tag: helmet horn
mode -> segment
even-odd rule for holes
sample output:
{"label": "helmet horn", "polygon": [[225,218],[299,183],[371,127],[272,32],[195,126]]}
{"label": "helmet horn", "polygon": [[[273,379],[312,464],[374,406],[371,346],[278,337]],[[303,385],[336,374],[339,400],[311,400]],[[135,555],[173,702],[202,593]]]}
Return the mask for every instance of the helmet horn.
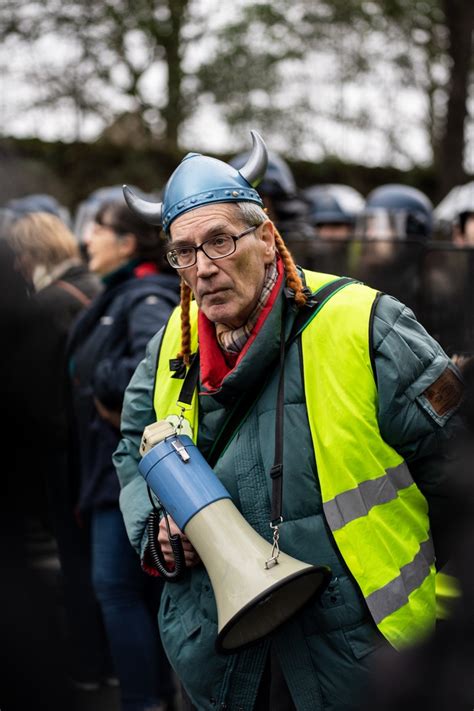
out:
{"label": "helmet horn", "polygon": [[124,185],[123,190],[124,198],[132,212],[146,222],[153,225],[161,226],[162,222],[162,202],[157,203],[153,203],[137,197],[128,186]]}
{"label": "helmet horn", "polygon": [[263,177],[267,168],[268,158],[268,154],[266,146],[262,138],[258,132],[251,130],[252,140],[252,148],[248,159],[244,166],[238,171],[243,178],[252,186],[256,187]]}

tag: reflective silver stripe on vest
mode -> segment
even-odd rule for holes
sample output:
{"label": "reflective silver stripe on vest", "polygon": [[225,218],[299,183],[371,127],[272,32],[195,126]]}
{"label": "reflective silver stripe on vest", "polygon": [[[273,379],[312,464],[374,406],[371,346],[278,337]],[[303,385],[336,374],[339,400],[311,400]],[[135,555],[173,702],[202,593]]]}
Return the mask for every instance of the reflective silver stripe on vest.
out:
{"label": "reflective silver stripe on vest", "polygon": [[403,462],[396,467],[387,469],[385,474],[375,479],[363,481],[356,488],[343,492],[323,505],[325,516],[331,530],[336,531],[356,519],[365,516],[376,505],[387,503],[396,498],[399,490],[409,487],[413,482],[407,463]]}
{"label": "reflective silver stripe on vest", "polygon": [[365,598],[374,621],[378,624],[389,615],[395,612],[408,602],[408,595],[416,590],[430,574],[430,565],[434,564],[435,557],[432,541],[430,537],[420,545],[420,549],[412,561],[401,568],[398,576],[381,588],[375,591]]}

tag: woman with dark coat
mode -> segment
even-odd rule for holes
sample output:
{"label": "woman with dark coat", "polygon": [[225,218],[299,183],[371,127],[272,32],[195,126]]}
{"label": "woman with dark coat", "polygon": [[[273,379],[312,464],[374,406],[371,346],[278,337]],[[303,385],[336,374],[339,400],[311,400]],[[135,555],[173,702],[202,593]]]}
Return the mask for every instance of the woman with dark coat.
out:
{"label": "woman with dark coat", "polygon": [[[2,570],[14,570],[15,574],[5,576],[4,594],[10,593],[10,601],[1,609],[6,609],[4,641],[11,625],[11,644],[7,644],[8,661],[4,676],[18,705],[10,708],[70,708],[73,703],[73,688],[70,677],[79,683],[100,675],[107,653],[100,613],[90,581],[87,550],[73,513],[71,482],[67,476],[68,436],[66,349],[69,331],[77,316],[102,289],[100,280],[88,270],[81,257],[76,238],[60,218],[48,212],[32,212],[18,216],[12,213],[1,239],[2,247],[11,249],[11,266],[5,272],[6,297],[2,302],[4,344],[2,348],[2,404],[9,417],[2,429],[6,439],[4,470],[7,474],[3,492],[8,502],[1,516],[2,524],[11,519],[14,525],[7,540],[15,539],[15,546],[10,548],[12,565],[2,560]],[[28,532],[33,524],[42,535],[54,534],[60,563],[60,575],[53,580],[60,585],[60,594],[51,594],[53,578],[32,574],[27,555],[32,540]]]}
{"label": "woman with dark coat", "polygon": [[111,458],[120,438],[120,414],[124,392],[139,361],[144,357],[147,343],[165,322],[179,299],[178,279],[165,271],[161,241],[157,230],[134,217],[124,203],[106,203],[100,209],[86,240],[90,269],[101,277],[105,288],[77,322],[71,336],[68,351],[80,482],[77,514],[90,531],[93,584],[101,607],[116,672],[120,683],[123,711],[146,711],[160,709],[168,680],[159,677],[163,668],[156,616],[160,592],[160,582],[149,578],[141,570],[139,559],[128,540],[119,506],[119,484]]}

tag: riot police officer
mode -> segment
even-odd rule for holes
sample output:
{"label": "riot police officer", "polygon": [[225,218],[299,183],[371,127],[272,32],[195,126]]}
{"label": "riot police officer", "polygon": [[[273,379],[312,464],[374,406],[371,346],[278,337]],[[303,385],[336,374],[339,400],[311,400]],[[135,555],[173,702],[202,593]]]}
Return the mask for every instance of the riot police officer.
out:
{"label": "riot police officer", "polygon": [[429,198],[420,190],[410,186],[399,184],[387,184],[378,187],[368,194],[364,208],[359,215],[356,222],[356,237],[380,240],[425,240],[431,238],[433,227],[433,206]]}
{"label": "riot police officer", "polygon": [[310,186],[304,190],[304,194],[310,203],[310,213],[311,221],[315,228],[317,236],[326,240],[347,240],[353,236],[356,217],[364,207],[364,198],[360,193],[349,185],[339,184],[323,184]]}

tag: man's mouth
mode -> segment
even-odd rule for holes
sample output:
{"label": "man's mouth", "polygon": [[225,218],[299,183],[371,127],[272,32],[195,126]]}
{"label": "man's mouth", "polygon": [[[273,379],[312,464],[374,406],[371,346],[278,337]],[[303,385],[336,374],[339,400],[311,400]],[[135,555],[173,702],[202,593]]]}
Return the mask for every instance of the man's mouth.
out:
{"label": "man's mouth", "polygon": [[202,293],[201,294],[201,299],[205,297],[214,297],[221,294],[229,290],[227,288],[223,287],[224,288],[215,289],[211,291],[206,291]]}

